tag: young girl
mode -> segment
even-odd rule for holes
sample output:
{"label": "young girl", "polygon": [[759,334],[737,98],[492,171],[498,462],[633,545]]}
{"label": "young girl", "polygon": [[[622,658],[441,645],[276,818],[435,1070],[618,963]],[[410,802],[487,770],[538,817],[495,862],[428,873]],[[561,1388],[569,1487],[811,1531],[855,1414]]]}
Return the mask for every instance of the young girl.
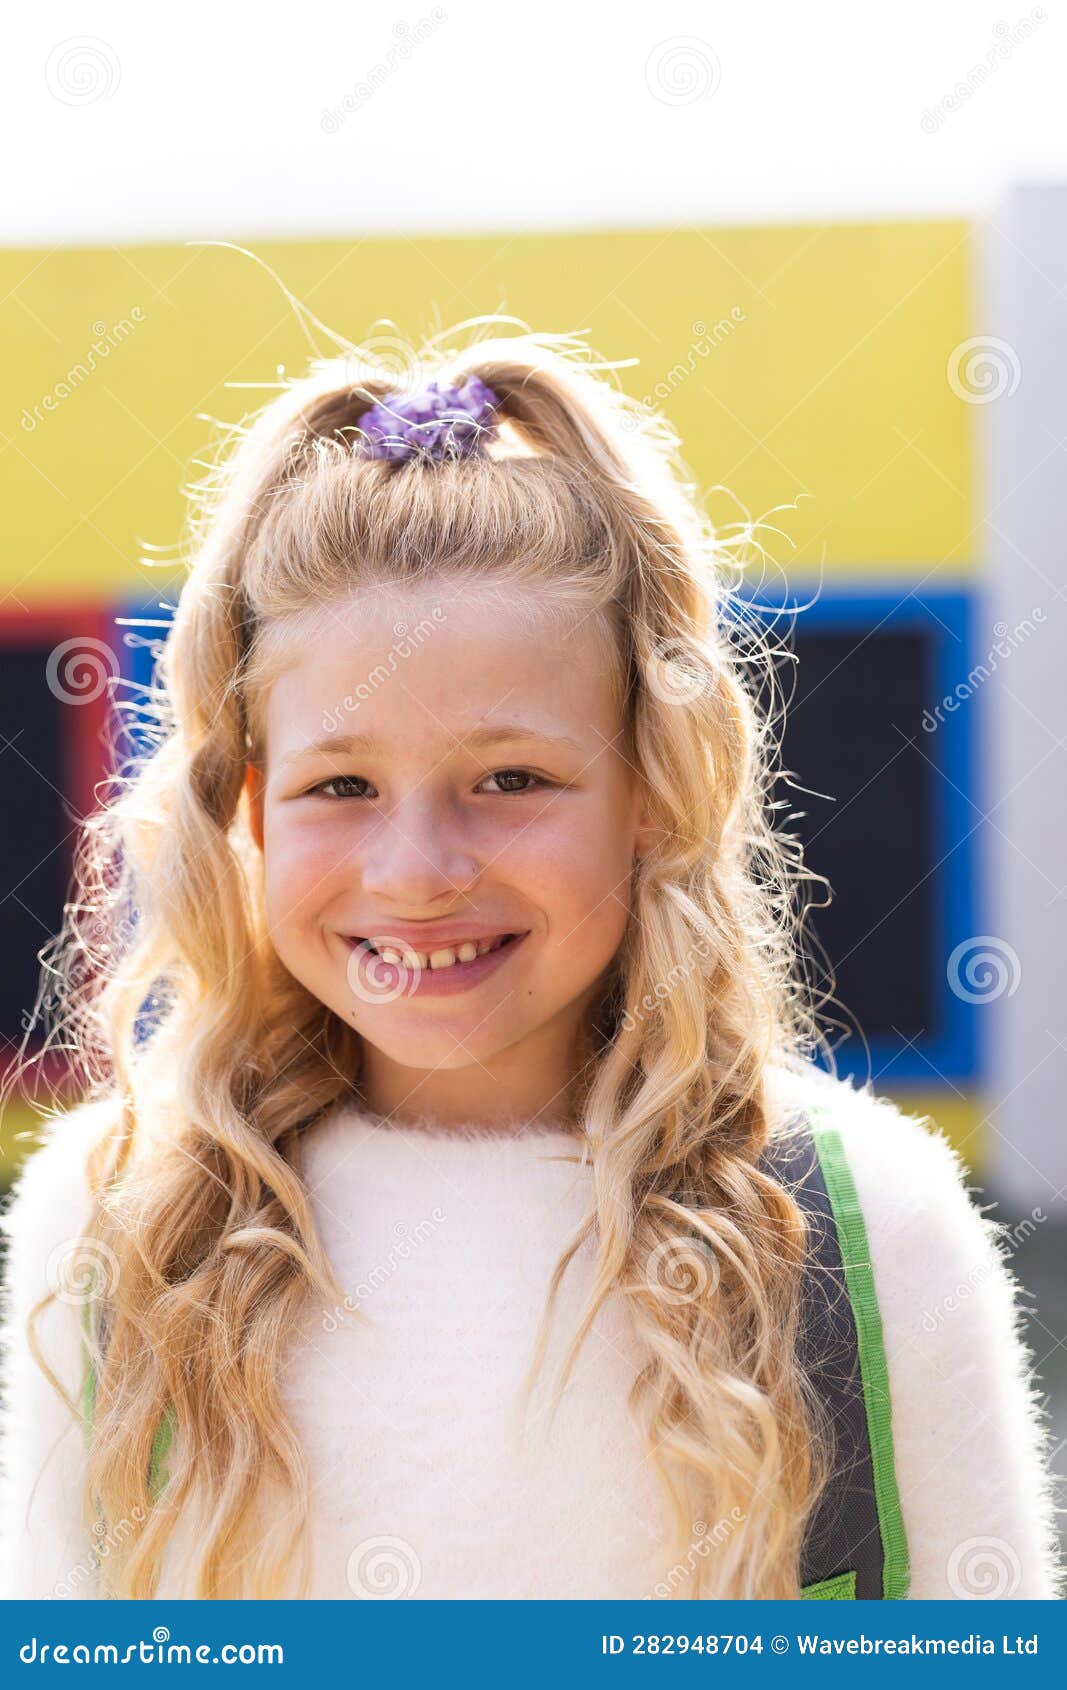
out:
{"label": "young girl", "polygon": [[768,658],[728,587],[728,554],[697,507],[666,424],[623,396],[576,338],[509,333],[490,321],[476,335],[432,340],[398,383],[348,349],[272,399],[240,437],[211,496],[159,672],[157,744],[90,824],[64,948],[59,1023],[84,1069],[85,1101],[51,1120],[7,1210],[5,1593],[17,1596],[752,1598],[1050,1597],[1057,1591],[1049,1493],[1010,1279],[994,1231],[968,1199],[951,1149],[920,1121],[816,1068],[793,913],[800,853],[770,826],[771,724],[755,702]]}

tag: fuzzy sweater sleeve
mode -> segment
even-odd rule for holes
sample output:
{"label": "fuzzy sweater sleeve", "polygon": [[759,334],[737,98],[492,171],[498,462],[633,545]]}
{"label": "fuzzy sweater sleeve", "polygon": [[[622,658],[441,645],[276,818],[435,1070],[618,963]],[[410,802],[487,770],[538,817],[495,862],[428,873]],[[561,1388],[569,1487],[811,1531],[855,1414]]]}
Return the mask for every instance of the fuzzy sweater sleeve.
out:
{"label": "fuzzy sweater sleeve", "polygon": [[85,1164],[91,1138],[102,1123],[100,1104],[82,1105],[48,1123],[43,1143],[26,1158],[0,1219],[6,1246],[0,1340],[0,1594],[6,1598],[91,1598],[99,1595],[92,1535],[83,1520],[81,1499],[84,1470],[83,1428],[37,1363],[25,1329],[31,1307],[51,1288],[62,1292],[39,1313],[35,1330],[42,1353],[79,1408],[84,1376],[79,1306],[73,1295],[75,1257],[92,1209]]}
{"label": "fuzzy sweater sleeve", "polygon": [[912,1599],[1054,1598],[1060,1584],[1046,1434],[1033,1379],[1032,1362],[1022,1340],[1017,1288],[1010,1269],[1006,1228],[985,1217],[966,1189],[959,1160],[945,1138],[872,1093],[838,1082],[830,1115],[840,1132],[864,1216],[886,1351],[897,1479],[910,1558]]}

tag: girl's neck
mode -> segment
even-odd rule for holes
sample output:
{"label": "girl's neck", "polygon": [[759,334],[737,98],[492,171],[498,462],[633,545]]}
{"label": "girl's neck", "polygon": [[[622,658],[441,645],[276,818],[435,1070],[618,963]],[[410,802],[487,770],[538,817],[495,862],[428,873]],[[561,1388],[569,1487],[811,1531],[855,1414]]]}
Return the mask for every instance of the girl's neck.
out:
{"label": "girl's neck", "polygon": [[578,1095],[581,1065],[576,1056],[578,1042],[576,1029],[550,1026],[540,1031],[536,1048],[514,1046],[497,1057],[473,1061],[457,1068],[436,1067],[423,1070],[397,1062],[369,1044],[363,1046],[362,1067],[354,1086],[354,1093],[365,1111],[396,1124],[432,1122],[439,1132],[476,1126],[495,1133],[519,1134],[531,1129],[577,1131],[581,1109]]}
{"label": "girl's neck", "polygon": [[396,1108],[388,1109],[370,1101],[358,1085],[353,1090],[353,1106],[378,1126],[416,1129],[442,1136],[481,1137],[517,1137],[530,1135],[561,1134],[580,1136],[582,1128],[566,1109],[546,1107],[530,1113],[503,1110],[488,1112],[483,1104],[470,1110],[440,1109],[436,1104],[420,1106],[416,1095],[409,1096]]}
{"label": "girl's neck", "polygon": [[403,1118],[383,1116],[357,1101],[353,1104],[360,1120],[376,1132],[424,1136],[442,1143],[463,1143],[502,1140],[516,1142],[564,1139],[580,1146],[584,1141],[584,1135],[579,1127],[571,1122],[550,1117],[533,1120],[484,1119],[472,1118],[461,1121],[442,1122],[431,1114],[405,1114]]}

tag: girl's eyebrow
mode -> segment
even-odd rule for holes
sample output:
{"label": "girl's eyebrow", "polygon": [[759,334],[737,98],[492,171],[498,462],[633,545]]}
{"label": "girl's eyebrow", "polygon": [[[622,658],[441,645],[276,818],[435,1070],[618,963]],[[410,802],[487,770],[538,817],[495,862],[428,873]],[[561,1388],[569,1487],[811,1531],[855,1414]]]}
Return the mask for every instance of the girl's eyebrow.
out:
{"label": "girl's eyebrow", "polygon": [[[456,739],[456,744],[475,749],[491,743],[522,741],[532,741],[578,752],[583,749],[579,742],[569,735],[555,734],[520,723],[498,725],[486,724]],[[356,752],[370,752],[380,748],[376,736],[365,733],[333,734],[328,733],[291,753],[282,760],[283,766],[317,755],[346,755]]]}

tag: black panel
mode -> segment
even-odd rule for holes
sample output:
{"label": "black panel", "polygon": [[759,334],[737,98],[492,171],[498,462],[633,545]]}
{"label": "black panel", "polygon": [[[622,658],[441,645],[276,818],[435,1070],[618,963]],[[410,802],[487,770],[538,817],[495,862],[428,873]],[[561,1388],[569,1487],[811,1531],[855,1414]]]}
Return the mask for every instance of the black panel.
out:
{"label": "black panel", "polygon": [[[807,867],[829,878],[834,895],[829,907],[812,912],[807,922],[836,975],[835,998],[850,1026],[857,1022],[865,1037],[914,1038],[931,1031],[935,1003],[931,913],[933,856],[932,781],[939,778],[922,753],[921,719],[930,697],[930,654],[926,637],[914,629],[896,631],[889,625],[877,631],[797,628],[793,644],[800,664],[783,737],[783,763],[805,792],[782,786],[777,793],[805,815],[784,825],[804,841]],[[816,887],[810,896],[821,903],[826,889]]]}
{"label": "black panel", "polygon": [[22,1037],[22,1022],[36,1001],[39,969],[35,954],[61,926],[70,865],[70,844],[62,844],[72,825],[60,799],[64,784],[62,764],[63,713],[75,707],[57,700],[47,685],[46,666],[53,645],[6,647],[0,654],[0,772],[3,778],[4,824],[0,831],[0,945],[5,965],[0,971],[0,1034],[16,1046]]}

